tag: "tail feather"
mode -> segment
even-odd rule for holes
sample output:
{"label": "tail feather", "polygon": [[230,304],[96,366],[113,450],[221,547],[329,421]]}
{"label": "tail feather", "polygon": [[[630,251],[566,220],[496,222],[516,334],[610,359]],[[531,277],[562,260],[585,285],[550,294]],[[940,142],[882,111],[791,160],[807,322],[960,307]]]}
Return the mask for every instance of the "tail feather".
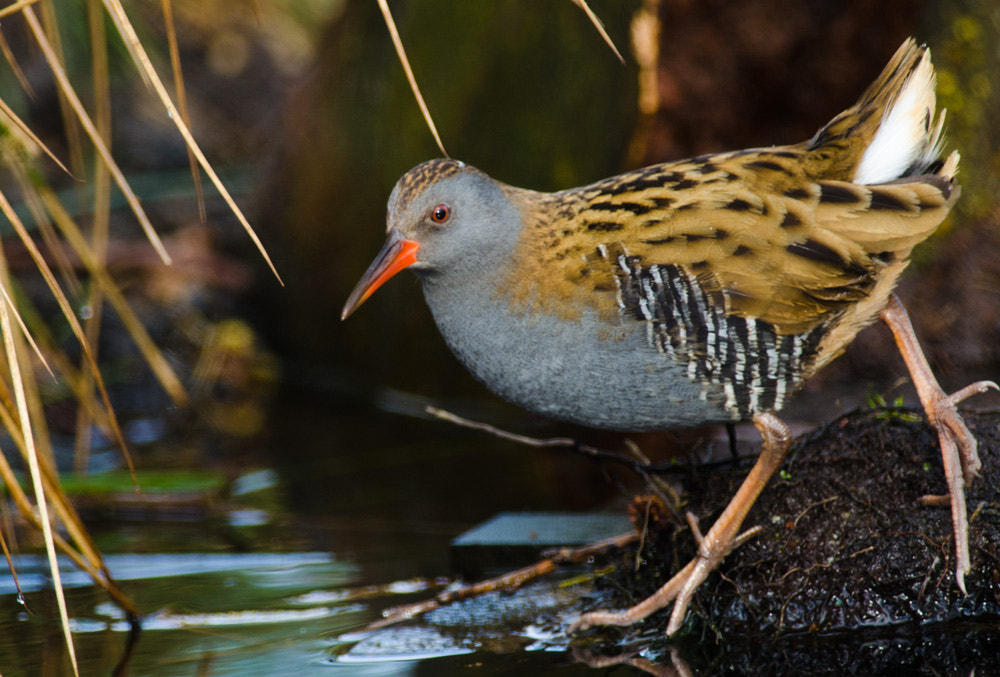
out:
{"label": "tail feather", "polygon": [[855,183],[868,184],[882,183],[893,180],[905,175],[922,173],[939,157],[941,150],[941,134],[944,118],[944,111],[934,120],[935,104],[935,75],[928,50],[923,47],[920,59],[899,90],[886,92],[889,101],[874,137],[862,156],[854,177]]}
{"label": "tail feather", "polygon": [[[934,172],[942,165],[944,110],[936,115],[935,74],[928,47],[919,46],[911,37],[902,44],[878,78],[862,95],[856,104],[839,115],[817,133],[809,144],[809,149],[823,155],[826,150],[839,149],[837,173],[854,183],[870,185],[894,181],[904,177]],[[953,175],[957,165],[957,156],[949,173]]]}

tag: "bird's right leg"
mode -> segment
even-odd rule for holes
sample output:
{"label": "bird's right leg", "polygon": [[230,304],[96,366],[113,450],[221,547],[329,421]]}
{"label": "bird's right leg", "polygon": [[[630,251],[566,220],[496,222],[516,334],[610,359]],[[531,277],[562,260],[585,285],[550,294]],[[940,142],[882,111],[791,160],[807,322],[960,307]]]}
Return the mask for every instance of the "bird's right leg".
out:
{"label": "bird's right leg", "polygon": [[956,581],[961,591],[966,592],[964,577],[972,569],[969,548],[969,530],[965,494],[965,488],[977,475],[981,465],[977,450],[977,442],[968,429],[957,410],[958,403],[975,394],[998,388],[996,383],[987,380],[974,383],[951,395],[946,394],[938,383],[920,346],[905,308],[894,293],[880,315],[892,332],[911,377],[930,424],[938,433],[951,506],[956,552]]}

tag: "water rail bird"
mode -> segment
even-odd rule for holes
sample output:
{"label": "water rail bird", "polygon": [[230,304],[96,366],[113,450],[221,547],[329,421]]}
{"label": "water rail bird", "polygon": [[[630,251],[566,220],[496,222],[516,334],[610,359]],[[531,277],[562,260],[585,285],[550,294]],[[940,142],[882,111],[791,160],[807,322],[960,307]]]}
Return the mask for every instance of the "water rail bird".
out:
{"label": "water rail bird", "polygon": [[715,154],[641,168],[580,187],[548,194],[509,186],[460,161],[439,158],[414,167],[399,180],[388,201],[387,242],[345,303],[344,319],[388,279],[406,267],[416,273],[439,330],[454,353],[476,377],[506,400],[543,415],[596,427],[628,431],[672,429],[721,422],[752,421],[762,434],[762,453],[735,496],[699,543],[696,557],[653,596],[626,611],[585,613],[575,625],[629,624],[673,603],[667,634],[680,628],[694,591],[732,548],[746,514],[790,447],[790,429],[775,415],[807,378],[840,354],[862,328],[881,318],[893,333],[929,422],[938,432],[952,510],[958,586],[971,569],[964,489],[980,468],[976,442],[955,407],[959,402],[996,384],[981,381],[950,395],[942,391],[921,350],[905,310],[893,291],[913,248],[932,235],[960,196],[955,180],[960,155],[943,151],[944,112],[936,113],[935,75],[928,48],[907,40],[860,99],[803,143]]}

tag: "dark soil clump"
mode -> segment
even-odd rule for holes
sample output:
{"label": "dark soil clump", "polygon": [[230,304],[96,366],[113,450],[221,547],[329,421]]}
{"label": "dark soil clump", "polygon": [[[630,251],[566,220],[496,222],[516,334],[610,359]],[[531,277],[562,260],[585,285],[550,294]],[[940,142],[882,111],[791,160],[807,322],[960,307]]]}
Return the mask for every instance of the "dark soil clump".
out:
{"label": "dark soil clump", "polygon": [[[922,496],[946,492],[937,435],[910,410],[885,409],[853,412],[796,441],[789,458],[764,491],[743,527],[761,526],[762,532],[730,555],[698,591],[682,634],[701,643],[743,645],[757,638],[815,642],[834,635],[863,636],[867,642],[888,632],[898,644],[901,632],[913,634],[909,645],[921,645],[920,633],[931,627],[947,631],[1000,622],[1000,412],[965,414],[965,420],[978,441],[983,469],[967,491],[971,533],[972,572],[966,577],[968,595],[963,595],[955,582],[951,516],[949,507],[924,507],[917,500]],[[620,607],[643,598],[663,583],[694,554],[694,545],[686,527],[652,537],[641,555],[644,565],[635,569],[635,553],[624,555],[617,574],[608,581],[618,590],[603,604]],[[695,475],[686,482],[690,503],[686,508],[699,515],[706,530],[747,474],[745,468]],[[648,622],[665,627],[669,611],[656,614]]]}

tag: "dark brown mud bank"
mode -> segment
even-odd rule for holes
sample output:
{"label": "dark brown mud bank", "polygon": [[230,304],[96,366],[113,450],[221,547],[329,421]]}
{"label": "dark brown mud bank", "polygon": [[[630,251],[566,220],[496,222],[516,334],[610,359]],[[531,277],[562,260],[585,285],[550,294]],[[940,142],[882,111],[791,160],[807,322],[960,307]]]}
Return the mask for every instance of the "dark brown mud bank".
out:
{"label": "dark brown mud bank", "polygon": [[[764,491],[743,526],[760,525],[762,532],[728,557],[720,569],[699,590],[678,641],[687,646],[692,666],[760,669],[763,657],[774,675],[819,665],[858,674],[888,666],[938,664],[949,672],[971,659],[1000,655],[1000,412],[966,413],[965,421],[978,440],[983,469],[967,491],[973,569],[966,579],[968,596],[956,587],[950,508],[921,506],[919,497],[946,492],[937,435],[911,410],[884,409],[852,412],[797,440],[783,468]],[[614,575],[607,577],[606,598],[593,603],[620,606],[645,598],[694,554],[691,536],[686,529],[667,529],[652,538],[642,554],[644,565],[635,570],[635,553],[622,553]],[[747,468],[692,475],[685,481],[689,505],[706,529],[741,482]],[[624,630],[649,636],[650,624],[666,627],[667,612],[650,618],[643,630]]]}

